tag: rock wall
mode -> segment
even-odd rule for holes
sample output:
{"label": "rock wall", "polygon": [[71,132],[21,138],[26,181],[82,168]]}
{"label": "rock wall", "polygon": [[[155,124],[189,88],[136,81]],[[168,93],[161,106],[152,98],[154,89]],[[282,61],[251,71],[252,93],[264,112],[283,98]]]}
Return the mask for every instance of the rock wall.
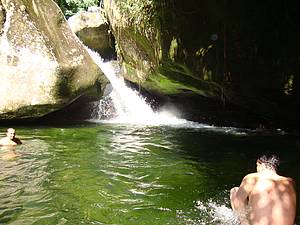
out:
{"label": "rock wall", "polygon": [[71,30],[58,6],[51,0],[0,0],[0,7],[0,97],[0,120],[37,118],[63,107],[67,105],[96,86],[98,87],[96,94],[100,95],[102,87],[108,82],[98,67],[92,60],[82,44]]}
{"label": "rock wall", "polygon": [[[119,57],[122,61],[125,77],[129,80],[151,92],[165,96],[174,97],[193,96],[194,106],[199,109],[203,106],[196,100],[205,97],[207,101],[220,102],[219,115],[223,108],[229,105],[233,105],[236,112],[245,111],[244,120],[248,120],[247,115],[256,117],[259,123],[264,123],[274,127],[292,127],[297,128],[297,124],[300,120],[300,113],[295,107],[299,107],[299,80],[300,76],[299,65],[300,25],[299,6],[291,2],[271,1],[244,3],[237,1],[209,1],[197,0],[185,1],[181,0],[143,1],[124,1],[104,0],[104,8],[118,45]],[[229,120],[235,121],[234,116],[229,116]]]}

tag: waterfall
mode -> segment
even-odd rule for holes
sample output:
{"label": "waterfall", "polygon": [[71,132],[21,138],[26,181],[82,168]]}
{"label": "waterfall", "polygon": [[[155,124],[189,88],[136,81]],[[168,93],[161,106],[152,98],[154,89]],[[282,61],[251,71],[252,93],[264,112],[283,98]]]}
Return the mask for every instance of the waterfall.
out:
{"label": "waterfall", "polygon": [[120,68],[111,62],[104,62],[98,53],[94,52],[86,47],[88,52],[93,59],[108,79],[112,87],[112,90],[109,95],[105,96],[99,101],[97,111],[95,116],[89,120],[91,122],[131,124],[158,126],[163,125],[172,126],[178,128],[191,128],[211,130],[215,132],[228,133],[236,135],[245,135],[246,130],[232,127],[218,127],[210,125],[191,121],[179,118],[175,116],[176,110],[165,110],[154,112],[151,107],[139,93],[126,86],[126,83],[121,75]]}
{"label": "waterfall", "polygon": [[175,112],[170,110],[165,110],[154,112],[151,107],[139,93],[126,86],[126,84],[121,74],[119,67],[114,65],[112,62],[104,62],[102,58],[95,52],[87,48],[90,55],[111,83],[112,91],[99,102],[96,114],[96,118],[88,120],[92,122],[103,122],[129,124],[135,124],[157,126],[162,125],[173,126],[179,128],[197,128],[212,130],[216,132],[229,133],[236,135],[245,135],[245,130],[232,127],[218,127],[211,125],[194,122],[179,118],[175,116]]}
{"label": "waterfall", "polygon": [[113,66],[112,62],[104,62],[98,54],[89,49],[88,50],[89,54],[90,54],[95,62],[101,69],[110,82],[113,89],[109,96],[101,100],[99,104],[98,118],[97,119],[101,120],[101,117],[114,117],[110,118],[109,122],[123,123],[142,124],[156,125],[171,124],[182,124],[187,122],[186,120],[178,118],[168,111],[154,112],[150,105],[146,103],[145,99],[137,92],[133,90],[126,85],[122,76],[120,76],[120,70],[114,66]]}

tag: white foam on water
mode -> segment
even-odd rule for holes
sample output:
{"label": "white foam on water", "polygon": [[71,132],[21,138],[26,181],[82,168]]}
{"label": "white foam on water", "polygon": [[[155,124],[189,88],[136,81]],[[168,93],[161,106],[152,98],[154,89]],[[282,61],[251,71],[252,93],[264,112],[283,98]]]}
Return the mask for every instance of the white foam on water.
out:
{"label": "white foam on water", "polygon": [[226,205],[217,203],[212,200],[210,200],[207,202],[198,201],[197,200],[196,207],[200,214],[205,216],[206,217],[206,221],[201,222],[204,224],[208,224],[227,225],[239,225],[240,223],[237,216],[236,215],[230,207],[229,209]]}

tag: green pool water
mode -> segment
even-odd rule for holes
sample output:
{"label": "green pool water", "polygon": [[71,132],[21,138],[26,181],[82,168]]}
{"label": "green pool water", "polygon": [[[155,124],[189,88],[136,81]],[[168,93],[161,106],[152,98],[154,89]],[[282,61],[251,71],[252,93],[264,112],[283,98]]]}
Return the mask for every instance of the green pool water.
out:
{"label": "green pool water", "polygon": [[[16,127],[18,136],[23,141],[23,145],[9,148],[0,146],[0,224],[68,224],[72,225],[83,224],[136,224],[140,225],[172,224],[237,224],[230,208],[228,193],[231,187],[238,185],[245,174],[254,171],[256,158],[260,154],[267,151],[277,153],[282,161],[280,173],[294,178],[297,183],[300,177],[300,165],[298,161],[300,153],[300,138],[294,135],[258,133],[247,131],[226,130],[226,129],[156,126],[144,126],[92,123],[85,123],[76,125]],[[0,127],[2,136],[5,136],[5,127]]]}

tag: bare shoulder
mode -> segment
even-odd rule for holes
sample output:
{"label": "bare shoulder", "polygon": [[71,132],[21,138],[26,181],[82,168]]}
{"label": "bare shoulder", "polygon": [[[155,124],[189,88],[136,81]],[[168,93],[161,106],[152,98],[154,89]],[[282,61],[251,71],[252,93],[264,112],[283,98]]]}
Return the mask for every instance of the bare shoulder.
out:
{"label": "bare shoulder", "polygon": [[249,174],[248,174],[243,178],[242,183],[241,185],[243,186],[247,186],[252,187],[257,181],[258,177],[258,173],[251,173]]}
{"label": "bare shoulder", "polygon": [[8,141],[6,137],[2,138],[0,140],[0,145],[6,145]]}
{"label": "bare shoulder", "polygon": [[4,137],[0,139],[0,142],[4,142],[2,141],[6,140],[6,137]]}
{"label": "bare shoulder", "polygon": [[255,179],[259,177],[258,173],[249,173],[251,174],[247,174],[243,179],[244,180],[250,180]]}
{"label": "bare shoulder", "polygon": [[281,175],[277,175],[278,179],[282,180],[283,181],[290,182],[294,182],[294,180],[290,177],[286,177]]}
{"label": "bare shoulder", "polygon": [[294,180],[290,177],[279,176],[279,180],[278,178],[277,180],[280,188],[281,186],[282,190],[290,191],[288,192],[292,193],[296,194],[296,184]]}
{"label": "bare shoulder", "polygon": [[289,184],[295,186],[296,186],[296,184],[294,180],[290,177],[288,177],[280,176],[280,178],[282,181],[283,182],[287,184]]}

